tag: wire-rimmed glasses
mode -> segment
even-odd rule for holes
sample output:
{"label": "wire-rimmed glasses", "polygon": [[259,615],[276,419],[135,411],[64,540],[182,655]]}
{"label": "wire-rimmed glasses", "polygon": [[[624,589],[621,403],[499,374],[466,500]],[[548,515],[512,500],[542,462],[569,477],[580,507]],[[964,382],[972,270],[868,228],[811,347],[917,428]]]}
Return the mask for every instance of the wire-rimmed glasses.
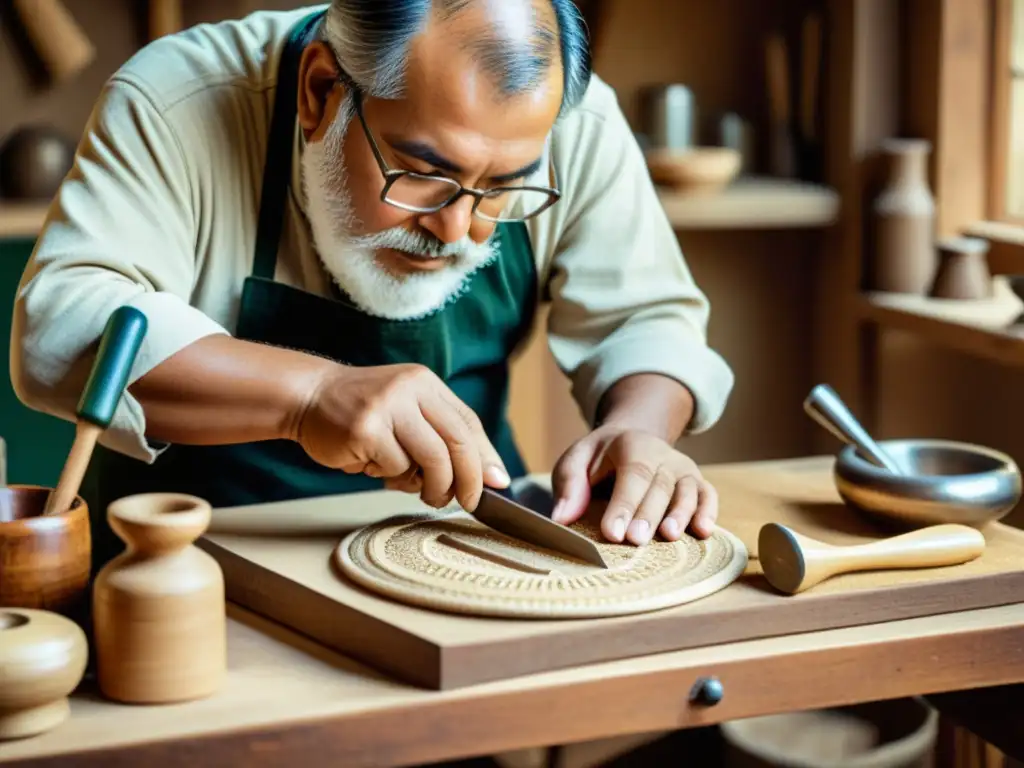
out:
{"label": "wire-rimmed glasses", "polygon": [[[545,211],[560,199],[562,193],[555,187],[520,185],[499,186],[484,190],[465,187],[456,180],[438,173],[424,174],[407,170],[398,170],[389,168],[364,117],[360,90],[353,88],[354,107],[385,182],[381,195],[381,201],[409,212],[429,214],[439,211],[466,195],[474,197],[472,213],[479,218],[493,222],[525,221]],[[549,176],[555,181],[554,164],[549,160]]]}

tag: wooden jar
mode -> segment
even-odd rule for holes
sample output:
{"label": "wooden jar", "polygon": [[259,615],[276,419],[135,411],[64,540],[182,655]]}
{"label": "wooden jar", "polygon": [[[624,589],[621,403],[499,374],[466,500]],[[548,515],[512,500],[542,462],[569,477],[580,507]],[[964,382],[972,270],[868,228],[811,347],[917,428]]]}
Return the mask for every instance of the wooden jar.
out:
{"label": "wooden jar", "polygon": [[49,611],[0,608],[0,741],[33,736],[52,729],[66,720],[70,711],[67,697],[73,692],[83,677],[87,663],[88,645],[84,631],[71,620]]}
{"label": "wooden jar", "polygon": [[76,498],[67,512],[54,515],[42,516],[46,501],[51,489],[32,485],[11,485],[0,489],[0,606],[7,608],[25,608],[51,611],[79,621],[83,618],[88,607],[91,563],[91,538],[88,508],[81,496]]}
{"label": "wooden jar", "polygon": [[107,518],[113,530],[127,545],[126,551],[107,564],[96,577],[93,593],[93,617],[98,686],[105,697],[127,703],[163,703],[192,700],[209,696],[220,687],[226,673],[226,623],[223,573],[213,558],[192,544],[210,525],[211,505],[198,497],[169,493],[152,493],[125,497],[109,505]]}

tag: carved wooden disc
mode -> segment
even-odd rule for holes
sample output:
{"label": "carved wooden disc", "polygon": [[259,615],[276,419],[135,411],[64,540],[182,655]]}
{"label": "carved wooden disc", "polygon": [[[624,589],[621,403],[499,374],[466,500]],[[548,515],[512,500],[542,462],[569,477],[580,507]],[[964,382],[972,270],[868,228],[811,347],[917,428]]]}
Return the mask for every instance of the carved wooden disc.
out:
{"label": "carved wooden disc", "polygon": [[606,543],[595,522],[581,521],[571,526],[598,543],[610,568],[604,569],[510,538],[485,526],[461,510],[395,518],[351,532],[335,549],[335,560],[345,576],[365,588],[391,599],[428,609],[482,616],[530,618],[592,618],[640,613],[691,602],[725,588],[743,573],[749,556],[743,542],[721,527],[706,541],[687,536],[676,542],[656,540],[644,547]]}

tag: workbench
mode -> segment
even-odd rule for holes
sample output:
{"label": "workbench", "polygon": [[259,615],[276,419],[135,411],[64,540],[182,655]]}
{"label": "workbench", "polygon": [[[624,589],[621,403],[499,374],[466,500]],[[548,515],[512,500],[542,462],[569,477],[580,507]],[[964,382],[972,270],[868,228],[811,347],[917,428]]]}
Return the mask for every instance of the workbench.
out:
{"label": "workbench", "polygon": [[[229,674],[223,690],[207,700],[164,706],[124,706],[102,700],[88,680],[72,698],[72,718],[53,731],[31,739],[0,744],[0,764],[37,766],[66,765],[69,757],[109,767],[218,765],[273,766],[335,764],[351,767],[409,765],[629,734],[697,727],[760,714],[921,695],[1014,758],[1024,755],[1024,595],[1019,603],[993,608],[705,647],[596,664],[445,691],[425,690],[395,681],[235,605],[228,604]],[[718,678],[724,694],[717,702],[691,701],[690,692],[700,678]],[[771,463],[798,473],[829,472],[830,459],[818,458]]]}

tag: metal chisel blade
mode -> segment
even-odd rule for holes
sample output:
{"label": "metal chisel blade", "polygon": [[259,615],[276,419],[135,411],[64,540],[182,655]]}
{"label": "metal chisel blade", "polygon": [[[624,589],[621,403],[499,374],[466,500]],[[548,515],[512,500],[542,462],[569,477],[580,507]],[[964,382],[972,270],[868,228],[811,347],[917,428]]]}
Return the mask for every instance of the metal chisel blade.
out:
{"label": "metal chisel blade", "polygon": [[495,530],[517,539],[567,555],[604,568],[608,567],[597,545],[591,540],[569,528],[553,521],[549,518],[509,499],[495,491],[485,488],[480,501],[473,515],[481,522]]}

